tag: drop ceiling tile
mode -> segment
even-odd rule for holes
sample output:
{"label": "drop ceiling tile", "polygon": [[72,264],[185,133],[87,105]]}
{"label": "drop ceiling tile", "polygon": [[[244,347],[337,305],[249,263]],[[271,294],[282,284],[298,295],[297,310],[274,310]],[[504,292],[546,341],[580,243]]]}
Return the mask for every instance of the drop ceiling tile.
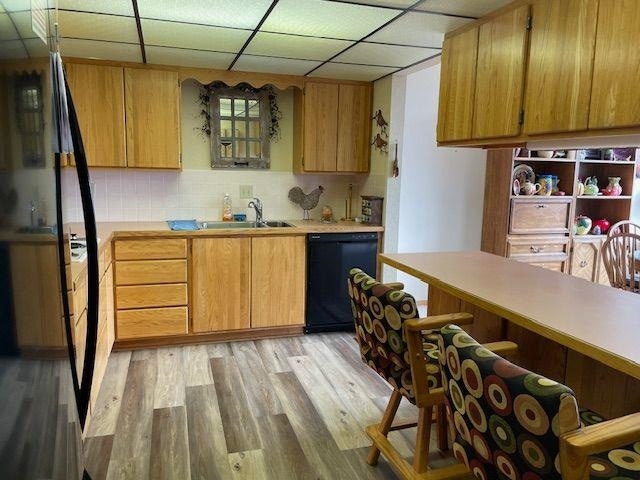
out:
{"label": "drop ceiling tile", "polygon": [[155,64],[172,65],[190,67],[198,67],[216,69],[227,69],[235,57],[235,53],[225,53],[197,50],[182,49],[176,48],[152,46],[146,46],[147,63]]}
{"label": "drop ceiling tile", "polygon": [[142,19],[141,23],[145,44],[161,46],[175,47],[223,52],[238,52],[252,33],[250,30],[242,30],[164,21]]}
{"label": "drop ceiling tile", "polygon": [[30,0],[2,0],[2,5],[7,12],[30,11]]}
{"label": "drop ceiling tile", "polygon": [[180,22],[253,29],[257,26],[271,4],[271,0],[192,0],[188,1],[180,0],[138,0],[139,13],[141,17],[154,19],[180,21]]}
{"label": "drop ceiling tile", "polygon": [[138,62],[142,62],[141,51],[138,44],[130,44],[79,39],[60,38],[60,51],[63,56],[70,57],[95,58],[119,61]]}
{"label": "drop ceiling tile", "polygon": [[357,40],[369,34],[376,29],[399,14],[397,10],[379,8],[367,6],[317,0],[280,0],[262,26],[260,30],[272,32]]}
{"label": "drop ceiling tile", "polygon": [[333,63],[331,62],[324,65],[308,76],[313,77],[319,77],[341,79],[365,81],[372,81],[382,76],[395,72],[398,68],[392,67],[370,66],[349,64]]}
{"label": "drop ceiling tile", "polygon": [[107,1],[103,0],[58,0],[58,8],[64,10],[71,10],[87,12],[100,13],[129,16],[134,16],[133,3],[131,0],[111,0]]}
{"label": "drop ceiling tile", "polygon": [[399,67],[404,67],[437,54],[440,53],[440,49],[435,49],[416,47],[410,47],[369,43],[360,43],[333,59],[333,61],[338,62],[372,65],[379,65]]}
{"label": "drop ceiling tile", "polygon": [[60,37],[87,39],[132,43],[139,43],[136,23],[134,17],[126,17],[88,13],[79,12],[59,11],[59,33]]}
{"label": "drop ceiling tile", "polygon": [[480,17],[485,15],[512,2],[514,0],[460,0],[456,1],[446,0],[426,0],[416,7],[416,9],[426,11],[445,13],[453,15],[458,15],[474,17]]}
{"label": "drop ceiling tile", "polygon": [[30,12],[26,11],[17,11],[19,12],[10,13],[10,16],[17,29],[18,33],[21,38],[33,38],[37,35],[33,32],[31,24],[31,17]]}
{"label": "drop ceiling tile", "polygon": [[20,40],[9,40],[0,42],[0,59],[11,59],[26,58],[27,54],[23,45]]}
{"label": "drop ceiling tile", "polygon": [[467,23],[472,20],[462,18],[428,14],[422,13],[410,12],[399,18],[367,39],[369,41],[436,48],[441,48],[443,39],[445,33],[455,29]]}
{"label": "drop ceiling tile", "polygon": [[417,0],[348,0],[353,3],[364,4],[372,6],[391,7],[389,8],[403,9],[415,4]]}
{"label": "drop ceiling tile", "polygon": [[233,70],[256,72],[285,74],[296,75],[303,75],[314,68],[323,62],[317,61],[313,61],[294,59],[289,59],[274,57],[247,55],[242,55],[234,65]]}
{"label": "drop ceiling tile", "polygon": [[14,40],[20,38],[16,29],[15,28],[11,19],[7,13],[0,13],[0,41]]}
{"label": "drop ceiling tile", "polygon": [[34,58],[41,57],[46,57],[49,53],[49,49],[48,44],[44,43],[40,38],[33,38],[29,39],[25,39],[24,42],[30,57]]}
{"label": "drop ceiling tile", "polygon": [[354,43],[350,41],[288,35],[263,32],[258,32],[246,49],[245,53],[251,54],[283,57],[296,59],[311,60],[326,60]]}

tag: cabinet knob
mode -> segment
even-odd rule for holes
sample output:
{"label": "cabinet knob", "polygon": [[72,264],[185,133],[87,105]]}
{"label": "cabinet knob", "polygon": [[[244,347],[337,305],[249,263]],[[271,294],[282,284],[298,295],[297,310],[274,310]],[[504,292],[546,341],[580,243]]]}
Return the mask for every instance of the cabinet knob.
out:
{"label": "cabinet knob", "polygon": [[547,205],[543,204],[537,204],[537,206],[535,207],[540,208],[547,208]]}
{"label": "cabinet knob", "polygon": [[543,250],[543,247],[542,247],[531,245],[530,248],[531,253],[537,254]]}
{"label": "cabinet knob", "polygon": [[582,260],[579,265],[582,268],[586,267],[588,264],[589,263],[585,260]]}

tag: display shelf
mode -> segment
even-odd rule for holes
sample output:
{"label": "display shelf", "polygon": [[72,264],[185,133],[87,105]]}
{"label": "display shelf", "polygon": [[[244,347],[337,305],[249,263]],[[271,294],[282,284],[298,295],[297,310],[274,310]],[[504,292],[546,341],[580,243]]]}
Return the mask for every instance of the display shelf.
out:
{"label": "display shelf", "polygon": [[583,195],[581,196],[576,196],[577,201],[578,200],[599,200],[597,201],[603,200],[601,201],[608,200],[631,200],[633,196],[627,195],[611,196],[601,195],[595,196]]}

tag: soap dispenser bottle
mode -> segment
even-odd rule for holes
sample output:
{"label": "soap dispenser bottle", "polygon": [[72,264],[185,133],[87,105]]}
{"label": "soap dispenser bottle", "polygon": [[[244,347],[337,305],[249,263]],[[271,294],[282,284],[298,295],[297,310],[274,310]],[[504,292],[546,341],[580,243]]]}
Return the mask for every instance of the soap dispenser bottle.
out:
{"label": "soap dispenser bottle", "polygon": [[232,221],[233,219],[232,205],[231,198],[230,194],[226,193],[224,196],[223,200],[222,219],[224,221]]}

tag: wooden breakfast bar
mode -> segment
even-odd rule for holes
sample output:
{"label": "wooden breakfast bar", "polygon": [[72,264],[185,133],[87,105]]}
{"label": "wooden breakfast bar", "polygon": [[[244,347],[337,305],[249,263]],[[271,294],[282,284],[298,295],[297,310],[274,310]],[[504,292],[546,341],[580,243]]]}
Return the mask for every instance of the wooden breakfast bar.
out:
{"label": "wooden breakfast bar", "polygon": [[473,313],[475,320],[469,331],[478,341],[484,342],[508,339],[517,342],[520,350],[514,361],[531,370],[566,384],[574,390],[580,405],[610,418],[640,411],[640,295],[596,284],[571,276],[475,250],[471,252],[452,252],[379,254],[379,261],[418,278],[428,284],[428,315],[462,312]]}

